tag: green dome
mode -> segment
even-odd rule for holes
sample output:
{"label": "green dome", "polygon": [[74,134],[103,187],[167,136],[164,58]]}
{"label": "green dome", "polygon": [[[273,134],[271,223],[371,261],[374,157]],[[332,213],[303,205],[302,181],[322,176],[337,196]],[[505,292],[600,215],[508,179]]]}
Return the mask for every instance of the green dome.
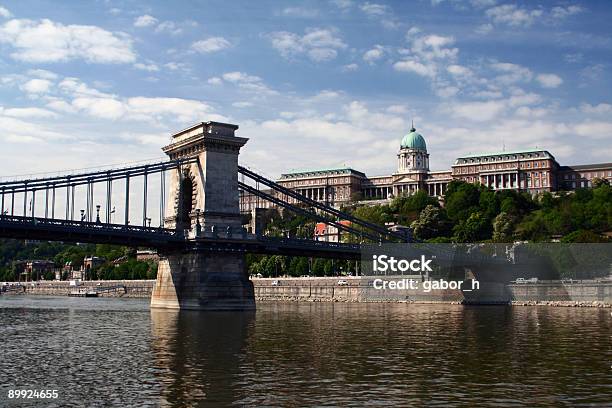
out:
{"label": "green dome", "polygon": [[426,151],[426,144],[425,140],[421,134],[417,133],[414,127],[410,129],[410,133],[406,134],[403,138],[401,142],[401,148],[409,148],[422,150]]}

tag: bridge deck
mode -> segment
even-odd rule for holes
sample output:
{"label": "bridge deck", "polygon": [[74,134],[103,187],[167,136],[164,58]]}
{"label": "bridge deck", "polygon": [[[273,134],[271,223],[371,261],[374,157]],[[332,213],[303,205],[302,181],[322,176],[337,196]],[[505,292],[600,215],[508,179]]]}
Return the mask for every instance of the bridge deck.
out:
{"label": "bridge deck", "polygon": [[3,215],[0,219],[0,236],[7,238],[80,243],[104,243],[120,245],[150,247],[163,251],[180,247],[200,251],[248,252],[253,253],[298,256],[305,256],[347,259],[360,259],[360,244],[354,244],[327,242],[304,239],[296,239],[256,236],[247,234],[227,236],[220,234],[216,236],[204,236],[189,240],[179,231],[172,229],[114,224],[85,222]]}

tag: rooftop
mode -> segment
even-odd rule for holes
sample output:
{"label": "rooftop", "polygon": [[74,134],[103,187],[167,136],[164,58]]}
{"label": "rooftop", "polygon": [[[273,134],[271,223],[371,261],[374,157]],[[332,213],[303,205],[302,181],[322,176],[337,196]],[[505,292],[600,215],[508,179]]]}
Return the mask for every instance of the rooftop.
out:
{"label": "rooftop", "polygon": [[541,152],[545,152],[552,156],[546,149],[525,149],[521,150],[508,151],[494,152],[488,152],[476,154],[470,154],[457,157],[458,159],[467,158],[472,158],[490,156],[496,156],[514,154],[528,153]]}
{"label": "rooftop", "polygon": [[304,170],[297,170],[287,173],[281,174],[281,179],[289,178],[304,177],[308,176],[311,177],[324,176],[346,174],[355,174],[360,176],[365,177],[364,173],[348,167],[341,168],[318,169]]}
{"label": "rooftop", "polygon": [[612,169],[612,163],[597,163],[595,164],[572,165],[566,166],[560,166],[560,171],[584,170],[605,169]]}

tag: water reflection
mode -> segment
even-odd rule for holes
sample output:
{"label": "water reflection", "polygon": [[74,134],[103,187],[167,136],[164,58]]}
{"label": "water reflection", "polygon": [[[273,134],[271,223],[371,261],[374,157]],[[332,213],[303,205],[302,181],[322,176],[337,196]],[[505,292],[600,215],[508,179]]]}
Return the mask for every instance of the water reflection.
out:
{"label": "water reflection", "polygon": [[234,388],[239,379],[241,358],[244,354],[247,340],[254,330],[255,312],[214,312],[176,311],[152,309],[151,314],[152,347],[158,376],[163,384],[161,399],[162,406],[176,407],[195,406],[226,406],[233,402]]}
{"label": "water reflection", "polygon": [[116,299],[89,299],[4,297],[0,299],[0,350],[5,358],[0,361],[0,397],[8,387],[50,387],[59,389],[61,397],[55,406],[182,407],[267,406],[502,406],[609,406],[612,399],[611,365],[612,361],[612,317],[609,309],[573,308],[395,304],[259,303],[256,313],[210,313],[148,310],[148,303]]}

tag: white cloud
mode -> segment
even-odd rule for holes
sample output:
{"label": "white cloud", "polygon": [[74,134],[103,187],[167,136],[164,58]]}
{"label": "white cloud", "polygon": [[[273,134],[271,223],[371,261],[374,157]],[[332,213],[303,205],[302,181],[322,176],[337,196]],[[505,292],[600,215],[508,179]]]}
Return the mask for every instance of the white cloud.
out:
{"label": "white cloud", "polygon": [[484,13],[496,23],[502,24],[506,24],[513,27],[522,26],[530,26],[539,18],[543,16],[543,11],[539,9],[530,10],[513,4],[504,4],[489,9]]}
{"label": "white cloud", "polygon": [[150,15],[145,14],[145,15],[140,16],[135,19],[133,25],[140,28],[143,27],[147,27],[155,25],[158,21],[158,19]]}
{"label": "white cloud", "polygon": [[105,93],[91,87],[76,78],[66,78],[59,83],[58,87],[64,97],[52,97],[46,107],[59,111],[69,113],[84,113],[92,117],[108,120],[122,120],[141,121],[153,123],[160,123],[164,121],[187,123],[205,118],[212,120],[226,119],[214,113],[209,105],[201,101],[191,99],[160,97],[138,97],[122,98],[116,95]]}
{"label": "white cloud", "polygon": [[396,62],[393,66],[395,70],[402,72],[412,72],[422,76],[432,77],[436,75],[436,70],[434,66],[430,65],[425,65],[417,61],[411,60],[405,60]]}
{"label": "white cloud", "polygon": [[540,84],[542,87],[547,88],[556,88],[562,84],[563,82],[562,78],[555,74],[540,74],[538,75],[537,75],[536,79]]}
{"label": "white cloud", "polygon": [[605,66],[602,64],[595,64],[586,67],[581,70],[579,74],[582,79],[588,81],[596,81],[600,80],[602,76],[605,71]]}
{"label": "white cloud", "polygon": [[301,7],[288,7],[283,9],[281,13],[283,15],[292,17],[309,18],[314,18],[318,16],[319,12],[317,9],[313,9]]}
{"label": "white cloud", "polygon": [[226,73],[222,75],[223,79],[229,82],[237,83],[242,82],[250,83],[257,82],[261,82],[261,78],[256,76],[249,75],[245,73],[237,71]]}
{"label": "white cloud", "polygon": [[231,43],[223,37],[209,37],[209,38],[195,42],[191,46],[192,49],[200,53],[210,53],[220,51],[230,47]]}
{"label": "white cloud", "polygon": [[454,64],[447,67],[447,71],[454,76],[461,77],[466,77],[472,75],[472,71],[469,68],[459,65]]}
{"label": "white cloud", "polygon": [[161,23],[156,27],[155,31],[159,33],[167,33],[174,36],[182,34],[183,30],[179,25],[172,21],[165,21]]}
{"label": "white cloud", "polygon": [[337,50],[344,49],[348,46],[338,37],[336,29],[311,28],[306,30],[303,36],[294,33],[283,31],[270,33],[268,36],[273,46],[283,57],[288,58],[301,54],[305,54],[314,61],[324,61],[334,59],[337,55]]}
{"label": "white cloud", "polygon": [[383,46],[379,45],[375,45],[373,48],[365,52],[363,56],[363,60],[370,64],[372,64],[383,57],[385,53],[385,49]]}
{"label": "white cloud", "polygon": [[232,103],[232,106],[238,108],[245,108],[253,106],[253,103],[245,101],[239,101],[241,102],[236,102]]}
{"label": "white cloud", "polygon": [[169,62],[163,65],[165,67],[173,71],[178,70],[186,70],[187,68],[186,64],[177,62]]}
{"label": "white cloud", "polygon": [[214,77],[209,79],[208,82],[214,85],[220,84],[222,80],[234,84],[240,88],[248,91],[263,94],[277,94],[277,92],[268,88],[260,77],[237,71],[224,73],[221,78]]}
{"label": "white cloud", "polygon": [[23,84],[20,88],[24,91],[31,94],[43,94],[48,92],[52,85],[51,81],[44,79],[31,79]]}
{"label": "white cloud", "polygon": [[404,114],[408,112],[408,108],[404,105],[390,105],[392,106],[387,107],[386,111],[390,113],[397,114]]}
{"label": "white cloud", "polygon": [[[39,125],[29,122],[24,121],[18,118],[0,116],[0,135],[7,141],[21,143],[36,142],[43,143],[46,141],[51,141],[72,139],[72,137],[64,133],[54,131],[45,125]],[[24,160],[23,155],[21,155],[19,160]]]}
{"label": "white cloud", "polygon": [[115,120],[120,118],[127,113],[127,109],[124,103],[114,98],[102,97],[77,97],[72,102],[72,106],[79,111],[83,111],[92,116],[104,119]]}
{"label": "white cloud", "polygon": [[479,102],[459,103],[451,107],[451,112],[454,117],[459,118],[467,119],[478,122],[491,120],[497,117],[501,113],[502,113],[506,106],[503,101],[487,101],[485,102]]}
{"label": "white cloud", "polygon": [[12,17],[12,13],[7,9],[1,6],[0,7],[0,17],[7,18],[8,18]]}
{"label": "white cloud", "polygon": [[337,50],[330,48],[313,48],[315,49],[308,50],[307,54],[311,60],[318,62],[327,61],[336,58],[337,54]]}
{"label": "white cloud", "polygon": [[125,132],[120,134],[121,139],[123,139],[129,142],[135,142],[139,144],[146,145],[151,145],[157,147],[167,145],[169,142],[170,137],[166,134],[144,133]]}
{"label": "white cloud", "polygon": [[585,113],[592,114],[612,114],[612,104],[605,103],[601,103],[597,105],[593,105],[584,103],[580,107],[581,111]]}
{"label": "white cloud", "polygon": [[541,96],[537,94],[533,93],[527,93],[522,91],[518,91],[507,99],[507,102],[510,107],[514,107],[528,105],[532,105],[541,102]]}
{"label": "white cloud", "polygon": [[390,11],[389,10],[388,6],[380,4],[374,3],[366,2],[360,6],[360,9],[365,13],[370,16],[378,17],[386,14]]}
{"label": "white cloud", "polygon": [[32,77],[36,77],[44,79],[53,80],[57,79],[58,75],[50,71],[41,69],[31,69],[27,71],[27,74]]}
{"label": "white cloud", "polygon": [[17,60],[36,63],[47,62],[59,62],[80,59],[93,63],[130,63],[136,59],[135,53],[132,48],[132,42],[126,34],[110,32],[96,26],[80,25],[65,25],[46,19],[38,21],[13,19],[0,26],[0,42],[10,44],[15,50],[10,56]]}
{"label": "white cloud", "polygon": [[494,6],[497,2],[497,0],[470,0],[470,4],[474,7],[478,8],[482,8]]}
{"label": "white cloud", "polygon": [[564,60],[569,63],[578,63],[582,61],[583,59],[583,54],[579,52],[575,53],[569,53],[564,55]]}
{"label": "white cloud", "polygon": [[352,7],[353,3],[353,1],[351,0],[331,0],[331,1],[335,6],[344,10],[349,8]]}
{"label": "white cloud", "polygon": [[551,8],[551,17],[555,19],[563,19],[569,16],[577,14],[583,11],[583,7],[576,5],[571,5],[566,7],[558,6]]}
{"label": "white cloud", "polygon": [[513,84],[519,82],[527,82],[531,81],[533,77],[533,73],[527,68],[517,64],[502,62],[495,62],[489,65],[494,70],[499,72],[502,74],[495,78],[495,81],[502,85],[508,85]]}
{"label": "white cloud", "polygon": [[147,63],[135,63],[134,66],[137,69],[151,72],[155,72],[159,71],[159,67],[155,64],[151,62]]}
{"label": "white cloud", "polygon": [[82,96],[105,97],[112,97],[112,95],[101,92],[96,89],[90,87],[76,78],[69,77],[62,80],[57,86],[66,94],[72,97]]}
{"label": "white cloud", "polygon": [[343,72],[350,72],[358,70],[359,66],[355,63],[351,63],[343,66],[342,69]]}
{"label": "white cloud", "polygon": [[431,60],[432,59],[445,59],[447,58],[452,59],[456,57],[458,53],[458,48],[450,48],[450,46],[454,44],[455,40],[452,36],[444,36],[433,34],[414,38],[412,44],[412,52],[413,52],[423,58]]}
{"label": "white cloud", "polygon": [[515,112],[517,116],[535,118],[541,118],[549,114],[550,113],[548,109],[542,108],[532,108],[525,106],[521,106]]}
{"label": "white cloud", "polygon": [[576,134],[587,138],[608,140],[612,134],[612,122],[590,121],[586,121],[575,125],[574,124],[573,129]]}
{"label": "white cloud", "polygon": [[212,77],[207,80],[208,85],[209,84],[214,85],[221,85],[222,83],[223,82],[221,78],[217,77]]}
{"label": "white cloud", "polygon": [[455,96],[459,93],[459,88],[458,88],[454,86],[440,86],[435,88],[435,94],[441,98],[446,99],[451,98]]}
{"label": "white cloud", "polygon": [[489,23],[485,23],[478,26],[475,30],[476,33],[481,35],[485,35],[489,33],[493,30],[493,25]]}
{"label": "white cloud", "polygon": [[34,107],[22,108],[13,108],[5,109],[3,110],[0,106],[0,114],[7,116],[18,118],[53,118],[59,116],[53,112],[46,109],[38,108]]}

